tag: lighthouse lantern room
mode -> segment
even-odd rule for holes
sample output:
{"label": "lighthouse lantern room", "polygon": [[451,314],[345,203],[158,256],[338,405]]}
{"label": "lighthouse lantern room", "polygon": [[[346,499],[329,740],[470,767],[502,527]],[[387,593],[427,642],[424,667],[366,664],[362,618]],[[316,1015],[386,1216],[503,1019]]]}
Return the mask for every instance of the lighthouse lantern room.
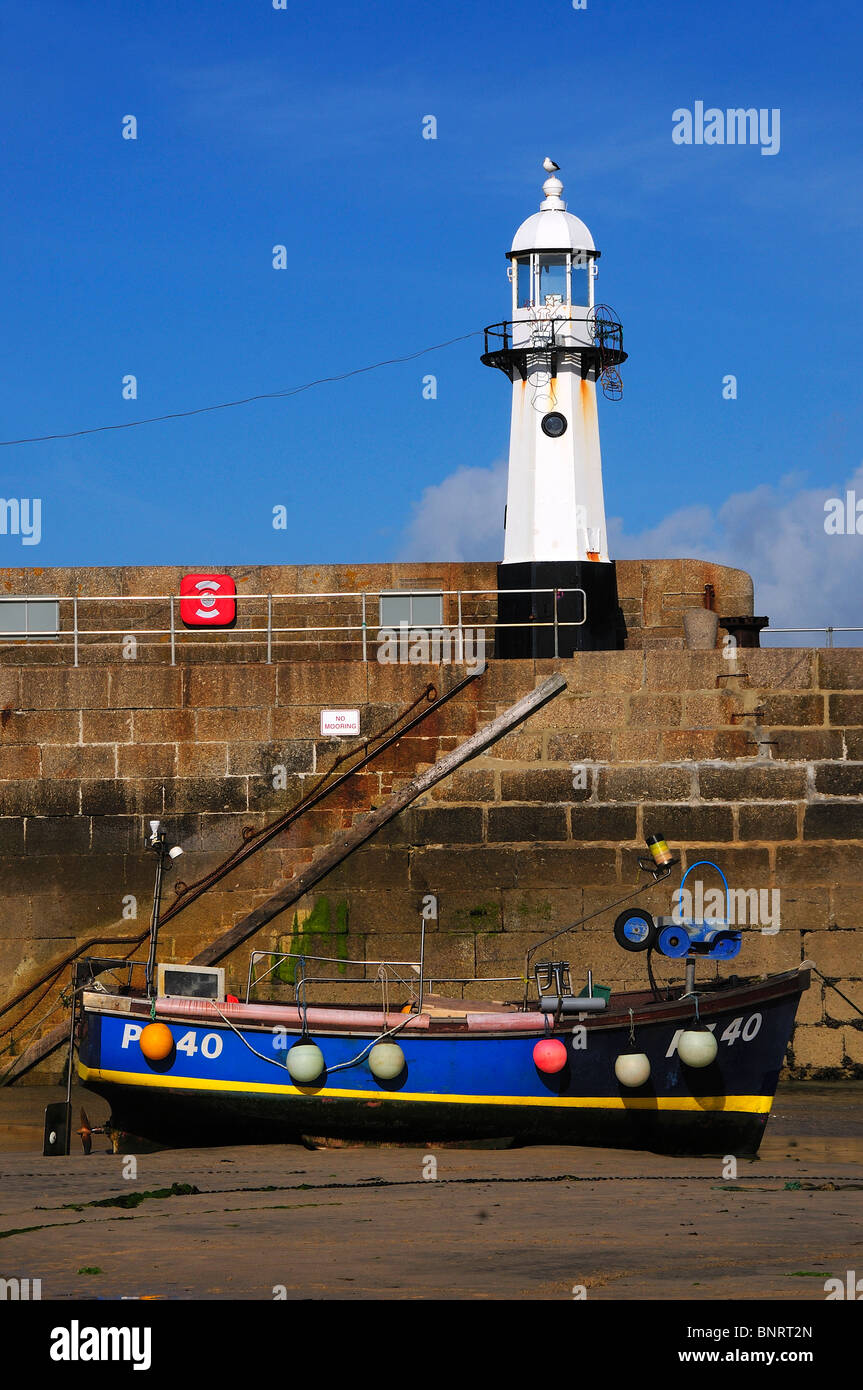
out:
{"label": "lighthouse lantern room", "polygon": [[[596,303],[594,288],[599,255],[587,225],[566,210],[561,180],[553,172],[543,185],[544,201],[516,232],[508,257],[512,296],[510,320],[486,328],[483,362],[504,371],[513,385],[504,556],[498,568],[499,605],[496,650],[499,657],[566,656],[577,650],[614,648],[623,645],[614,568],[608,554],[596,395],[597,381],[613,400],[623,393],[618,368],[625,359],[621,325],[608,306]],[[546,159],[546,170],[558,167]]]}

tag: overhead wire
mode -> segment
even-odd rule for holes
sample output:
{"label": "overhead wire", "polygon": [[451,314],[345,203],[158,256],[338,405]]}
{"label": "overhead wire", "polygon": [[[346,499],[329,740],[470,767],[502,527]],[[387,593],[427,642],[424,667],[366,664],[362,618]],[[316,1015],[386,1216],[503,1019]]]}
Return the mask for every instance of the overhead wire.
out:
{"label": "overhead wire", "polygon": [[133,421],[89,427],[77,430],[8,440],[0,440],[0,447],[75,438],[98,433],[136,428],[147,424],[163,422],[236,407],[262,400],[286,398],[303,392],[320,385],[334,383],[388,366],[411,361],[427,354],[480,335],[479,329],[424,348],[411,354],[387,359],[342,373],[319,378],[297,386],[279,391],[255,394],[247,397],[202,407],[168,413]]}

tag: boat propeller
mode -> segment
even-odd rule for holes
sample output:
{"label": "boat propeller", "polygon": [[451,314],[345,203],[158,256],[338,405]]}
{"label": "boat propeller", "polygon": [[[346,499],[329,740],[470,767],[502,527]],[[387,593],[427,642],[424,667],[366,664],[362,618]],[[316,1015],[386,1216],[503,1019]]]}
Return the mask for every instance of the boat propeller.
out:
{"label": "boat propeller", "polygon": [[104,1125],[93,1127],[90,1123],[86,1112],[82,1107],[80,1113],[81,1123],[80,1127],[76,1132],[81,1138],[83,1150],[87,1156],[92,1152],[92,1135],[97,1134],[103,1134],[107,1136],[111,1143],[113,1153],[119,1153],[119,1142],[123,1135],[121,1131],[111,1126],[110,1122]]}

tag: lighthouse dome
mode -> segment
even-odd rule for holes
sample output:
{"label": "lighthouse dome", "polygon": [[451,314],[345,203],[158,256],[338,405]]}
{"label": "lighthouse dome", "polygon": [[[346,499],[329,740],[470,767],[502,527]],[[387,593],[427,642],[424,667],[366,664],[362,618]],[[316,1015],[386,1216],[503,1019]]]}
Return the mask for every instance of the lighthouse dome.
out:
{"label": "lighthouse dome", "polygon": [[566,211],[566,204],[561,197],[563,186],[559,179],[553,176],[547,179],[543,185],[543,191],[546,196],[540,207],[540,211],[527,218],[516,231],[510,252],[510,256],[536,250],[575,251],[595,251],[595,245],[589,229],[579,218]]}

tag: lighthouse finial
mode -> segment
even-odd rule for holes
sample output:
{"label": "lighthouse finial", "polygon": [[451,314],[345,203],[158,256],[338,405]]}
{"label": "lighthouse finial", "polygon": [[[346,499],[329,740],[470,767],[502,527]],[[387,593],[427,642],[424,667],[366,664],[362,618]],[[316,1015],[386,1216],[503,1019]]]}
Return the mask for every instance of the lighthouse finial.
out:
{"label": "lighthouse finial", "polygon": [[565,210],[566,206],[562,199],[563,185],[555,173],[560,167],[547,156],[543,162],[543,168],[549,172],[549,176],[543,184],[543,192],[546,199],[540,204],[541,210]]}

